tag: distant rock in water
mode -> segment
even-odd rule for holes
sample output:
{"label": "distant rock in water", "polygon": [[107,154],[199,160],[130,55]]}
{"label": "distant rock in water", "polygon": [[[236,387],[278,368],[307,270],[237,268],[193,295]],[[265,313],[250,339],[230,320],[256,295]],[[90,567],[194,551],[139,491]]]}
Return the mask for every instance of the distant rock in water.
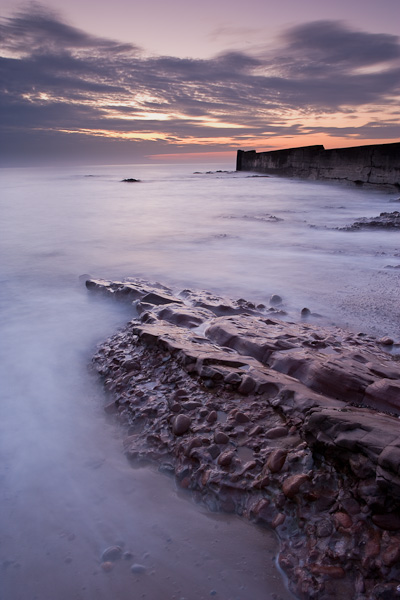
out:
{"label": "distant rock in water", "polygon": [[400,229],[400,211],[394,211],[392,212],[382,212],[378,217],[366,218],[362,218],[351,225],[340,229],[340,230],[351,231],[374,228],[381,229]]}
{"label": "distant rock in water", "polygon": [[136,182],[140,182],[140,180],[139,179],[131,178],[126,178],[122,180],[122,182],[126,182],[131,183]]}

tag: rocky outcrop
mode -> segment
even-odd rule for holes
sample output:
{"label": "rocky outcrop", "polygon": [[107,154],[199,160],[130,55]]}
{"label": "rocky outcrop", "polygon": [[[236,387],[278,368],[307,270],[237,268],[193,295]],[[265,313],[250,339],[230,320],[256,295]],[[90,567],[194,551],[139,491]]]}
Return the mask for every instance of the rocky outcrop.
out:
{"label": "rocky outcrop", "polygon": [[361,185],[380,186],[396,189],[400,189],[400,143],[393,143],[326,150],[322,145],[287,149],[258,153],[254,151],[247,151],[237,150],[237,171],[249,171],[318,180],[331,180],[347,182]]}
{"label": "rocky outcrop", "polygon": [[360,600],[397,597],[400,580],[400,363],[385,352],[383,342],[363,334],[353,335],[339,328],[281,321],[275,308],[186,290],[176,295],[166,287],[135,280],[116,282],[89,280],[86,287],[105,296],[132,301],[139,316],[100,347],[93,363],[111,397],[105,412],[118,416],[126,427],[125,451],[130,460],[154,460],[162,470],[174,474],[180,486],[191,490],[196,499],[212,509],[234,512],[275,530],[280,540],[279,563],[288,576],[292,590],[301,598],[356,598]]}
{"label": "rocky outcrop", "polygon": [[340,229],[350,231],[355,231],[369,229],[387,229],[389,230],[400,229],[400,211],[394,211],[389,213],[387,212],[382,212],[379,216],[370,218],[364,217],[350,225]]}

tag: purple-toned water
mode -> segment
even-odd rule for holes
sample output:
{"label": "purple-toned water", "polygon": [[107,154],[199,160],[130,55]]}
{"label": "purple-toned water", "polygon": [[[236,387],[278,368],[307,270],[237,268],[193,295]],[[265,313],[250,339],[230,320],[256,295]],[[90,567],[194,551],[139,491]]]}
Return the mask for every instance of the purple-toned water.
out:
{"label": "purple-toned water", "polygon": [[[150,598],[198,600],[211,597],[235,600],[265,600],[274,592],[284,598],[290,598],[274,566],[271,550],[276,548],[273,535],[233,517],[211,515],[177,492],[170,478],[148,469],[132,469],[122,454],[122,432],[104,417],[105,398],[100,384],[86,368],[97,344],[132,317],[128,307],[91,297],[78,278],[84,274],[105,278],[139,276],[181,288],[204,288],[229,296],[267,302],[273,292],[282,296],[290,318],[297,318],[304,305],[323,316],[321,322],[332,322],[381,335],[400,336],[398,280],[400,259],[400,238],[396,232],[342,232],[331,229],[351,223],[358,218],[396,209],[396,194],[233,173],[192,174],[196,166],[87,167],[73,170],[0,169],[0,315],[1,325],[0,348],[0,531],[0,598],[7,600],[72,600]],[[110,574],[100,570],[100,556],[105,547],[121,542],[135,557],[130,561],[120,561]],[[147,570],[139,576],[130,572],[132,561],[143,564]],[[140,183],[121,183],[124,177],[140,178]]]}

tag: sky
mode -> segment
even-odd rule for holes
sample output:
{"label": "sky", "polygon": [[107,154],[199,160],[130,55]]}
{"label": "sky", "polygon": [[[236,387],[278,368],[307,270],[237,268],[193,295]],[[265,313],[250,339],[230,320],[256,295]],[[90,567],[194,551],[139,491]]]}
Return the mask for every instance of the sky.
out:
{"label": "sky", "polygon": [[45,3],[16,4],[15,0],[0,0],[0,166],[70,163],[105,164],[175,161],[211,162],[233,158],[238,148],[259,151],[316,144],[329,148],[400,141],[400,0],[301,0],[203,0],[197,3],[186,0],[112,0],[49,0]]}

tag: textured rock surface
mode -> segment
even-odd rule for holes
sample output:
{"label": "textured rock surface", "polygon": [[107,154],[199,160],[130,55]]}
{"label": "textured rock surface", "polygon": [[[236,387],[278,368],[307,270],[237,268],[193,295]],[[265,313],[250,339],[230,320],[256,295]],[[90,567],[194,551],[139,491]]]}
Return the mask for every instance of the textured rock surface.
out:
{"label": "textured rock surface", "polygon": [[365,217],[355,222],[351,225],[344,228],[342,230],[353,231],[365,229],[387,229],[391,230],[396,229],[400,229],[400,211],[394,211],[389,213],[387,212],[382,212],[379,216],[375,217],[367,218]]}
{"label": "textured rock surface", "polygon": [[327,598],[352,597],[361,600],[400,597],[400,516],[400,363],[382,350],[382,344],[363,334],[353,335],[334,327],[321,328],[307,323],[289,323],[278,319],[274,308],[258,307],[242,299],[234,301],[188,290],[175,294],[164,286],[148,284],[142,281],[110,282],[88,280],[87,288],[112,297],[133,301],[139,316],[99,348],[93,362],[113,400],[105,406],[106,412],[118,416],[126,427],[125,452],[131,460],[155,461],[164,472],[173,472],[180,486],[191,490],[197,499],[211,509],[233,512],[275,529],[281,544],[279,563],[289,577],[291,588],[301,598]]}

